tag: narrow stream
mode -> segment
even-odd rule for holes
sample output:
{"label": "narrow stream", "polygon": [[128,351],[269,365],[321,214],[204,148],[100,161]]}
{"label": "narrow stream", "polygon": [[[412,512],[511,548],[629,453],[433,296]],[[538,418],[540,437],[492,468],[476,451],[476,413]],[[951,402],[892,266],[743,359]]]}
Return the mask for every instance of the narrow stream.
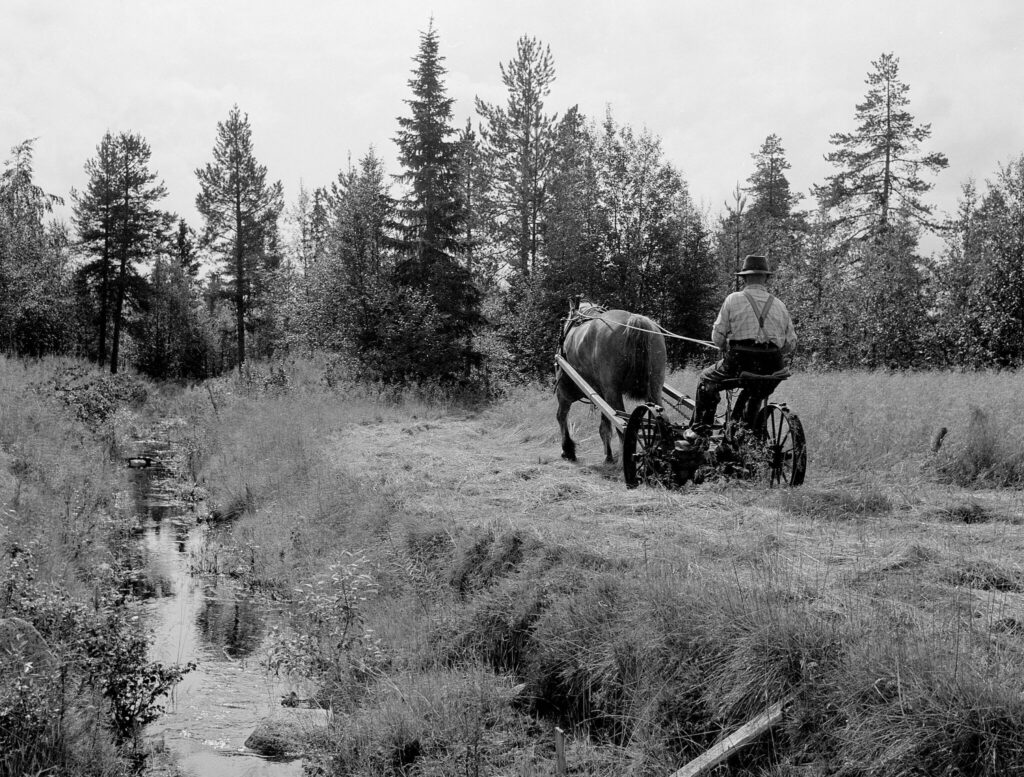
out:
{"label": "narrow stream", "polygon": [[294,687],[268,674],[259,663],[270,615],[225,575],[193,574],[194,562],[202,557],[205,544],[216,541],[215,530],[197,522],[195,511],[175,498],[166,464],[174,454],[167,442],[141,441],[138,455],[151,458],[152,464],[132,471],[133,495],[141,526],[132,550],[138,577],[138,592],[144,599],[149,628],[155,632],[149,659],[169,664],[196,662],[197,668],[187,674],[164,703],[166,712],[146,729],[147,738],[165,743],[184,774],[194,777],[289,777],[303,774],[300,760],[269,760],[247,749],[243,744],[264,717],[287,717],[290,713],[280,702]]}

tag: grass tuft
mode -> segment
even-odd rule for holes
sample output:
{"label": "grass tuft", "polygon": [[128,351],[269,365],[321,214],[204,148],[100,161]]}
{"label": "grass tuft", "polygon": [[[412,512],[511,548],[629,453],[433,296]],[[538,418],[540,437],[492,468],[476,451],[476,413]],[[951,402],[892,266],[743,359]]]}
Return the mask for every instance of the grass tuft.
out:
{"label": "grass tuft", "polygon": [[929,511],[929,515],[947,521],[968,524],[977,524],[988,523],[995,520],[1015,522],[1014,518],[992,508],[988,507],[973,499],[965,499],[956,501],[948,505],[936,507]]}
{"label": "grass tuft", "polygon": [[955,439],[938,455],[934,468],[942,481],[964,487],[983,485],[1001,487],[1024,485],[1024,445],[1018,437],[1007,433],[1007,425],[998,421],[992,414],[978,407],[971,407],[965,434],[959,440]]}
{"label": "grass tuft", "polygon": [[360,708],[336,723],[329,751],[305,760],[315,773],[340,774],[422,775],[428,777],[510,773],[519,752],[526,744],[531,722],[512,708],[517,689],[509,678],[478,670],[456,670],[397,675],[375,687]]}
{"label": "grass tuft", "polygon": [[882,491],[878,485],[866,485],[856,489],[843,488],[832,490],[809,488],[782,490],[777,497],[780,508],[789,514],[835,520],[885,515],[892,512],[893,504],[888,495]]}
{"label": "grass tuft", "polygon": [[983,590],[990,590],[1018,592],[1022,590],[1021,575],[1017,571],[1007,569],[993,562],[985,560],[973,560],[957,568],[949,570],[948,577],[953,584]]}

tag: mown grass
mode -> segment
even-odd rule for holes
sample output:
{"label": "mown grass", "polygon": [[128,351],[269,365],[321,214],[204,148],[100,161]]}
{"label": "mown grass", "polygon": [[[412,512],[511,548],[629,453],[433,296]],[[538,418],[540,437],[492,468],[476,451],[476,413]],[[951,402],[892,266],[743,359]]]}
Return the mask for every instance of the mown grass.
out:
{"label": "mown grass", "polygon": [[[290,601],[297,623],[311,629],[310,600],[289,595],[298,583],[320,579],[329,565],[360,559],[331,595],[357,610],[344,652],[315,677],[322,702],[336,709],[335,723],[309,760],[329,774],[539,774],[553,771],[553,724],[568,730],[570,766],[578,774],[667,775],[776,700],[793,698],[783,724],[729,761],[729,774],[1007,774],[1024,769],[1024,695],[1020,571],[1022,503],[1011,478],[950,478],[942,464],[967,458],[979,427],[973,406],[994,420],[986,433],[1010,461],[1021,445],[1015,374],[801,373],[777,392],[802,418],[809,444],[808,484],[796,491],[769,490],[761,483],[720,482],[678,491],[624,489],[619,468],[603,464],[595,414],[576,408],[571,417],[581,462],[561,461],[553,400],[546,387],[515,389],[489,408],[467,407],[418,394],[371,391],[353,384],[324,388],[316,364],[296,364],[274,390],[248,379],[194,389],[178,398],[195,436],[196,470],[218,506],[237,505],[240,516],[223,529],[235,555],[223,563],[245,567],[248,581]],[[362,574],[373,580],[375,594],[353,603],[344,594]],[[930,447],[938,426],[950,429],[938,455]],[[669,379],[678,388],[693,389],[691,373]]]}

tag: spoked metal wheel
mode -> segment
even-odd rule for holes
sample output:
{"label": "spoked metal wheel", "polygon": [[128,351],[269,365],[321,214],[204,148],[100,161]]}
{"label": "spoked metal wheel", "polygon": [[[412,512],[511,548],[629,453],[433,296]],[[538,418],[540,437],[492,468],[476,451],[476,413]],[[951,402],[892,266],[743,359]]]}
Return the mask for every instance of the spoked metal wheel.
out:
{"label": "spoked metal wheel", "polygon": [[648,405],[640,405],[631,413],[624,432],[622,458],[625,481],[628,488],[634,488],[640,484],[667,484],[671,481],[672,469],[665,447],[670,444],[665,431],[665,423],[658,413]]}
{"label": "spoked metal wheel", "polygon": [[782,485],[797,486],[803,483],[806,471],[806,443],[802,426],[797,416],[783,405],[769,404],[760,412],[758,424],[767,453],[770,481],[770,485],[778,484]]}

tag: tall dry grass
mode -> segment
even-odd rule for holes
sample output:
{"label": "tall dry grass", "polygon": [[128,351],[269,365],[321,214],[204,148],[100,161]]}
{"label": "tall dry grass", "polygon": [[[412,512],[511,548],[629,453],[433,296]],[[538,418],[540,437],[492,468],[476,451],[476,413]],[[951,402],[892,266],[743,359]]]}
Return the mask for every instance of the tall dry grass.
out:
{"label": "tall dry grass", "polygon": [[[365,559],[378,593],[360,606],[368,640],[352,651],[348,680],[320,678],[322,699],[339,709],[338,730],[317,758],[328,774],[393,773],[414,767],[422,774],[540,772],[553,768],[551,724],[568,729],[577,770],[592,774],[665,775],[777,699],[793,697],[784,725],[729,762],[730,774],[1005,774],[1024,769],[1020,634],[1024,632],[1022,505],[1015,492],[978,490],[994,481],[974,477],[970,493],[949,482],[930,443],[937,428],[946,425],[945,461],[968,460],[979,426],[973,406],[993,420],[982,438],[1000,442],[988,461],[1012,461],[1021,444],[1015,374],[802,373],[776,392],[802,419],[809,445],[809,478],[802,490],[769,492],[758,483],[716,483],[681,491],[625,490],[618,469],[602,465],[597,415],[579,407],[570,416],[582,463],[561,462],[553,399],[547,387],[510,389],[503,400],[483,409],[360,387],[324,387],[315,366],[298,364],[279,388],[229,381],[185,395],[198,426],[206,429],[198,471],[218,505],[240,515],[221,535],[251,583],[285,593],[352,551]],[[446,687],[478,700],[491,722],[484,732],[459,722]],[[670,377],[671,384],[691,392],[697,376],[691,372]]]}

